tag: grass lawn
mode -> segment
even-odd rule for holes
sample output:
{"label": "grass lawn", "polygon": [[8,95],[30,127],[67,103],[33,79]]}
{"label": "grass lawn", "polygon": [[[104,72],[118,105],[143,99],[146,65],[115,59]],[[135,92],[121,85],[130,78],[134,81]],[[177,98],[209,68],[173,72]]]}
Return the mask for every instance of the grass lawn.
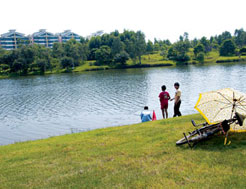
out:
{"label": "grass lawn", "polygon": [[0,188],[115,188],[244,188],[246,184],[246,133],[233,134],[229,139],[233,142],[228,146],[223,146],[224,138],[221,136],[217,136],[208,141],[205,141],[197,145],[194,149],[190,149],[187,145],[176,147],[175,142],[182,137],[182,133],[194,130],[189,120],[195,119],[197,123],[204,121],[199,114],[192,115],[126,126],[108,128],[50,138],[48,139],[18,143],[12,145],[0,146]]}
{"label": "grass lawn", "polygon": [[220,56],[219,57],[219,52],[217,51],[212,51],[210,52],[205,56],[204,63],[215,63]]}
{"label": "grass lawn", "polygon": [[142,64],[171,64],[175,65],[175,62],[171,60],[164,60],[162,56],[160,56],[160,52],[159,54],[158,52],[154,54],[144,55],[142,57]]}
{"label": "grass lawn", "polygon": [[[155,64],[171,64],[175,65],[175,62],[171,60],[164,60],[162,56],[160,56],[160,52],[155,52],[157,53],[147,55],[143,55],[141,58],[141,62],[143,65],[146,64],[154,65]],[[133,65],[137,63],[138,63],[138,58],[135,63],[134,61],[130,59],[130,60],[127,61],[127,65]]]}
{"label": "grass lawn", "polygon": [[240,59],[239,56],[225,57],[222,56],[218,58],[217,61],[218,62],[235,62],[242,61],[246,61],[246,56],[240,56]]}
{"label": "grass lawn", "polygon": [[75,68],[73,71],[74,72],[80,72],[94,70],[100,69],[102,70],[110,67],[108,66],[96,66],[94,65],[95,61],[86,61],[83,65],[76,67]]}

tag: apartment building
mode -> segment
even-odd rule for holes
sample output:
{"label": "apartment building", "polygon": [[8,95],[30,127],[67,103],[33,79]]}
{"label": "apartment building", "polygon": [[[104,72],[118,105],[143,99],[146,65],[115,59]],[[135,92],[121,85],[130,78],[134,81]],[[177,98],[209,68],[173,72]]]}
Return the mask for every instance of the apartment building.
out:
{"label": "apartment building", "polygon": [[65,31],[61,33],[55,34],[48,32],[44,29],[40,29],[39,31],[32,34],[33,35],[25,36],[24,34],[20,33],[15,30],[9,30],[9,32],[5,33],[0,36],[0,47],[1,47],[7,50],[12,50],[17,48],[22,44],[36,44],[43,45],[48,48],[52,48],[54,43],[58,42],[63,43],[64,43],[71,39],[74,39],[79,42],[80,40],[80,36],[70,30],[65,30]]}
{"label": "apartment building", "polygon": [[44,29],[40,29],[39,31],[32,34],[31,37],[31,43],[33,44],[37,44],[44,45],[46,47],[51,48],[53,47],[53,43],[58,42],[59,42],[59,36],[52,33],[48,32]]}
{"label": "apartment building", "polygon": [[80,40],[80,36],[77,34],[70,31],[72,30],[66,30],[63,32],[58,34],[59,36],[59,42],[63,43],[66,42],[71,39],[74,39],[79,42]]}
{"label": "apartment building", "polygon": [[17,30],[9,30],[9,32],[2,34],[1,33],[0,42],[0,47],[1,47],[7,50],[12,50],[17,48],[22,44],[29,44],[30,42],[30,41],[29,37],[28,37],[21,33],[17,32],[15,31]]}

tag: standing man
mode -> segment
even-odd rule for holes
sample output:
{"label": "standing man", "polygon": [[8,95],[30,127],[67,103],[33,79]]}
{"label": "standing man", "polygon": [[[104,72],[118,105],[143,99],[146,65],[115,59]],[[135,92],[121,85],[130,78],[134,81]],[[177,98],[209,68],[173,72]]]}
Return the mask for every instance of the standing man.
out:
{"label": "standing man", "polygon": [[182,115],[179,109],[180,109],[181,101],[181,92],[179,88],[180,86],[178,82],[174,83],[174,88],[176,89],[175,96],[175,97],[171,99],[172,100],[170,101],[175,100],[174,103],[174,113],[173,117],[180,116]]}

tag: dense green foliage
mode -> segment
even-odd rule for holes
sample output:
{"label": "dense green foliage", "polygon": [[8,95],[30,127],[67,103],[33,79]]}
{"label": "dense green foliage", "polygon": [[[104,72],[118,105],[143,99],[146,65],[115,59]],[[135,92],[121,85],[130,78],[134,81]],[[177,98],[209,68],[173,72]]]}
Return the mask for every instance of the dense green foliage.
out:
{"label": "dense green foliage", "polygon": [[169,40],[160,40],[154,39],[154,42],[150,41],[146,41],[144,33],[141,31],[137,31],[137,32],[126,30],[120,33],[117,30],[108,34],[106,33],[100,36],[96,36],[89,39],[83,38],[78,42],[72,39],[65,43],[55,43],[52,49],[46,48],[43,46],[34,44],[21,44],[18,49],[8,51],[0,48],[0,75],[4,75],[16,74],[20,75],[35,74],[42,74],[47,72],[62,71],[68,72],[73,70],[79,66],[83,66],[87,61],[91,61],[89,66],[103,66],[115,67],[118,65],[126,65],[129,59],[132,64],[141,64],[143,55],[159,54],[162,58],[162,60],[171,61],[180,63],[195,62],[201,63],[206,62],[206,57],[212,52],[218,53],[222,56],[232,57],[233,56],[241,56],[246,55],[246,32],[242,29],[236,29],[233,36],[230,32],[226,31],[219,35],[213,36],[208,39],[205,37],[198,39],[189,40],[189,33],[185,33],[178,38],[180,39],[172,44]]}
{"label": "dense green foliage", "polygon": [[235,46],[234,42],[230,39],[226,40],[222,43],[222,45],[220,49],[220,55],[223,56],[233,56],[235,53],[236,46]]}
{"label": "dense green foliage", "polygon": [[197,58],[196,58],[199,63],[204,63],[204,58],[205,56],[203,52],[199,52],[197,56]]}
{"label": "dense green foliage", "polygon": [[205,48],[204,48],[203,44],[199,43],[201,44],[198,44],[198,45],[194,47],[194,53],[196,57],[199,53],[205,52]]}
{"label": "dense green foliage", "polygon": [[74,40],[71,40],[66,43],[62,44],[58,43],[55,43],[53,49],[46,48],[41,45],[24,45],[19,48],[15,50],[9,51],[4,50],[0,52],[0,71],[3,73],[17,73],[21,75],[25,75],[29,73],[43,73],[48,70],[59,69],[65,68],[68,70],[83,63],[87,58],[89,50],[86,44],[79,43]]}

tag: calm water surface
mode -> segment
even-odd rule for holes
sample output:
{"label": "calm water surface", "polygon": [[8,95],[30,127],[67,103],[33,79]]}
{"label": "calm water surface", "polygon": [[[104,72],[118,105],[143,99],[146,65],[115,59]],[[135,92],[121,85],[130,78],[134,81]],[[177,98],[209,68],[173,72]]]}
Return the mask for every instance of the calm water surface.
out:
{"label": "calm water surface", "polygon": [[[195,113],[194,106],[198,98],[198,93],[223,88],[230,87],[246,93],[246,64],[228,65],[222,65],[200,66],[187,66],[172,68],[160,68],[136,69],[91,72],[83,74],[72,74],[26,77],[0,80],[0,145],[10,144],[15,142],[45,138],[52,136],[112,126],[139,123],[140,119],[139,115],[144,106],[148,105],[151,110],[155,110],[157,115],[157,119],[161,119],[161,113],[159,107],[159,101],[158,97],[161,85],[165,84],[169,93],[173,97],[175,91],[172,84],[177,81],[181,83],[182,97],[181,111],[183,115]],[[169,102],[169,116],[173,115],[173,102]]]}

